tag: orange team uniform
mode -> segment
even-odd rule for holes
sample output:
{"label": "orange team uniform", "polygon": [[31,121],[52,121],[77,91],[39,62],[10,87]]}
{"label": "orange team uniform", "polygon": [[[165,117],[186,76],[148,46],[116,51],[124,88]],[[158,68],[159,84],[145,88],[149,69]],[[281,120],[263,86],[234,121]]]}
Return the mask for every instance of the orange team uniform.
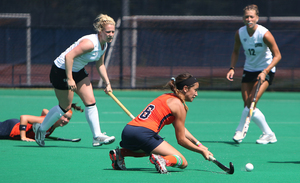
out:
{"label": "orange team uniform", "polygon": [[167,100],[170,98],[178,98],[172,93],[168,93],[160,96],[155,99],[134,119],[130,122],[129,121],[128,125],[143,127],[147,128],[157,133],[159,133],[162,128],[166,125],[172,124],[175,119],[168,105],[167,104]]}
{"label": "orange team uniform", "polygon": [[[16,124],[11,131],[10,135],[10,139],[11,138],[15,140],[19,140],[21,139],[20,134],[20,129],[19,131],[20,123],[20,122]],[[32,124],[28,123],[26,129],[26,137],[33,139],[35,138],[35,134],[32,127]],[[50,132],[51,133],[46,133],[46,137],[48,137],[53,131]],[[51,127],[50,129],[46,132],[49,132],[50,131]],[[40,117],[44,117],[46,116],[42,116]]]}

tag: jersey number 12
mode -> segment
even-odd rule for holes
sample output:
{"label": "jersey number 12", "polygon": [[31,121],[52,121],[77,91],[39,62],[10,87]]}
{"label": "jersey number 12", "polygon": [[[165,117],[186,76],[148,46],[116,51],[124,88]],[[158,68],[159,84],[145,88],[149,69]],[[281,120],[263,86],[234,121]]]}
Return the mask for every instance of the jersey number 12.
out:
{"label": "jersey number 12", "polygon": [[255,56],[255,49],[248,49],[250,55],[251,55]]}

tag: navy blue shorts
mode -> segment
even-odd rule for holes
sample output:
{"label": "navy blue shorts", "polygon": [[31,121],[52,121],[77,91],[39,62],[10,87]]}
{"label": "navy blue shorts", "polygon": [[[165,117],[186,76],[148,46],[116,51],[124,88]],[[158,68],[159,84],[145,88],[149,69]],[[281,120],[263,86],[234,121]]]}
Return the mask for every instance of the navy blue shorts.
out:
{"label": "navy blue shorts", "polygon": [[[62,69],[58,68],[55,64],[53,64],[50,73],[50,81],[52,84],[54,88],[62,90],[68,90],[68,86],[66,80],[66,73],[64,69]],[[88,77],[88,74],[84,68],[77,72],[72,72],[73,78],[76,84],[81,81],[85,78]]]}
{"label": "navy blue shorts", "polygon": [[[262,71],[253,72],[245,71],[244,69],[242,79],[242,83],[248,83],[255,82],[257,81],[257,77],[261,72]],[[274,78],[275,73],[271,72],[269,72],[265,79],[267,82],[268,80],[269,86],[273,84],[272,83]]]}
{"label": "navy blue shorts", "polygon": [[149,154],[159,145],[164,141],[163,138],[158,135],[158,134],[151,130],[143,127],[132,126],[130,125],[126,125],[122,133],[122,141],[120,142],[120,146],[126,149],[128,149],[132,151],[142,150],[148,154]]}
{"label": "navy blue shorts", "polygon": [[16,124],[20,122],[20,120],[18,119],[9,119],[3,122],[0,122],[0,139],[9,139],[10,135],[11,132],[13,128]]}

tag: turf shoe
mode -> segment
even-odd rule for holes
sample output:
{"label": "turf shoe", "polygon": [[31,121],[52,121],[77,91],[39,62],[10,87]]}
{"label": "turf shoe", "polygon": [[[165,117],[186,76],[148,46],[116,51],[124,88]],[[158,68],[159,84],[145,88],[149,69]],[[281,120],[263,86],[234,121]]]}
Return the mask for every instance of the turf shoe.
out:
{"label": "turf shoe", "polygon": [[41,123],[33,123],[32,128],[35,134],[36,134],[39,127],[40,127]]}
{"label": "turf shoe", "polygon": [[102,132],[102,135],[93,139],[93,144],[94,148],[96,146],[101,146],[102,144],[106,144],[105,145],[113,143],[115,141],[115,137],[114,136],[110,136],[110,137],[106,135],[105,131],[103,134]]}
{"label": "turf shoe", "polygon": [[38,145],[42,147],[46,146],[45,145],[45,141],[44,143],[46,132],[47,131],[41,131],[40,128],[39,126],[35,134],[35,140]]}
{"label": "turf shoe", "polygon": [[267,134],[263,132],[263,133],[260,137],[256,142],[258,144],[264,144],[273,143],[277,142],[277,137],[276,139],[275,133],[272,132],[272,134]]}
{"label": "turf shoe", "polygon": [[166,168],[166,162],[164,158],[162,156],[154,154],[151,154],[149,159],[151,163],[155,165],[156,169],[159,173],[164,174],[168,173],[167,169]]}
{"label": "turf shoe", "polygon": [[112,161],[112,165],[113,169],[118,170],[126,170],[124,158],[121,155],[120,150],[118,147],[115,149],[110,151],[109,154],[110,158]]}
{"label": "turf shoe", "polygon": [[238,143],[241,143],[244,138],[241,131],[236,131],[234,137],[233,135],[233,139],[236,143],[240,144]]}

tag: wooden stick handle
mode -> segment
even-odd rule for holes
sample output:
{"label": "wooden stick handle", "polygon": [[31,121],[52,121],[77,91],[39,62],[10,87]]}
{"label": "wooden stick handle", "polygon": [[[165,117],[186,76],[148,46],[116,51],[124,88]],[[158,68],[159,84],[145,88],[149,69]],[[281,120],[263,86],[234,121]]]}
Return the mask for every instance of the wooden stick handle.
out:
{"label": "wooden stick handle", "polygon": [[127,109],[114,95],[112,92],[108,92],[108,95],[119,105],[130,118],[133,119],[135,118]]}

